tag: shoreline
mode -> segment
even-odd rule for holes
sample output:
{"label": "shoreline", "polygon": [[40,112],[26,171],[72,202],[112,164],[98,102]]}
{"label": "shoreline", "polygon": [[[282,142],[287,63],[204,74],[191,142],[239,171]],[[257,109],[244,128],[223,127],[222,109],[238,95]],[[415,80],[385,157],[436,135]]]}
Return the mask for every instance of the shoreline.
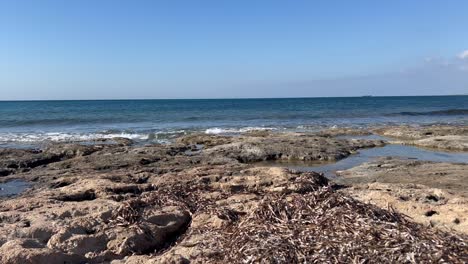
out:
{"label": "shoreline", "polygon": [[[384,124],[342,124],[338,125],[328,124],[300,125],[295,127],[271,126],[250,126],[238,127],[234,126],[201,128],[175,128],[171,130],[163,130],[150,132],[144,131],[139,132],[115,129],[111,129],[100,131],[78,133],[70,132],[34,132],[36,133],[24,132],[10,133],[4,135],[0,134],[0,148],[25,149],[40,149],[55,144],[116,144],[115,139],[126,139],[132,140],[132,145],[142,146],[156,144],[174,144],[178,138],[195,134],[219,135],[224,136],[239,136],[251,132],[267,131],[271,133],[302,133],[328,137],[348,137],[356,138],[369,136],[386,141],[392,141],[392,143],[414,145],[420,147],[423,145],[410,142],[427,138],[421,131],[430,131],[435,127],[435,132],[434,136],[455,136],[464,135],[468,132],[467,125],[462,122],[454,124],[441,122],[443,123],[428,123],[395,125],[394,123]],[[428,149],[435,149],[444,150],[435,146],[431,147],[429,144]],[[450,149],[446,151],[458,151]],[[454,131],[450,131],[453,127]]]}
{"label": "shoreline", "polygon": [[[468,127],[440,125],[423,127],[393,126],[366,129],[338,128],[311,133],[249,131],[235,136],[218,134],[192,134],[183,136],[168,144],[133,145],[131,140],[118,138],[109,144],[100,143],[89,145],[54,143],[39,151],[15,149],[0,149],[0,183],[12,179],[18,179],[33,183],[32,188],[17,196],[0,199],[0,259],[4,264],[39,260],[99,263],[185,263],[189,261],[215,263],[226,261],[237,262],[263,258],[280,262],[303,261],[325,261],[335,258],[342,260],[402,261],[411,256],[420,261],[462,261],[468,251],[468,194],[463,191],[468,185],[468,175],[464,175],[468,164],[455,164],[386,158],[369,160],[337,173],[340,178],[331,180],[316,172],[299,171],[279,167],[259,166],[258,162],[269,161],[287,164],[292,161],[333,163],[354,157],[358,152],[394,144],[393,139],[425,147],[429,145],[446,151],[457,150],[464,151]],[[392,136],[390,141],[359,136],[373,135]],[[390,251],[385,243],[401,246],[397,251]],[[369,229],[376,233],[376,237],[365,236]],[[413,242],[403,242],[409,233],[413,238]],[[330,237],[340,242],[341,248],[330,241]],[[310,230],[311,222],[318,226]],[[353,242],[355,247],[343,246]],[[410,179],[406,175],[418,175]],[[292,238],[301,234],[299,240]],[[314,234],[313,240],[307,233]]]}

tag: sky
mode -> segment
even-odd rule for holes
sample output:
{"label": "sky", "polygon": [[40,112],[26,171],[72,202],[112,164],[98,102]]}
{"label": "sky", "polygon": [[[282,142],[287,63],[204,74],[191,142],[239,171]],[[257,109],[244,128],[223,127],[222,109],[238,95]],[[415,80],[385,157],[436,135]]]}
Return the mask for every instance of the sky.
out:
{"label": "sky", "polygon": [[0,0],[0,100],[79,99],[147,99],[170,98],[242,98],[265,97],[318,97],[327,96],[468,94],[468,0],[386,1],[360,0],[351,1],[323,0],[312,1],[242,0],[229,1],[209,0],[136,0],[69,0]]}

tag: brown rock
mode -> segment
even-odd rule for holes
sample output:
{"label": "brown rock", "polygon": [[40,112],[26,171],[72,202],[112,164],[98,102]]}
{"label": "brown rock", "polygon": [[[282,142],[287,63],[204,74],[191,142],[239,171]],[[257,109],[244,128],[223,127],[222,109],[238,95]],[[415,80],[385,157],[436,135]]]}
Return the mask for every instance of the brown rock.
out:
{"label": "brown rock", "polygon": [[[411,217],[418,222],[447,230],[453,230],[468,234],[468,181],[468,164],[458,164],[416,161],[397,159],[382,159],[364,164],[340,173],[343,178],[342,183],[353,185],[354,189],[344,189],[345,193],[350,194],[357,199],[377,205],[383,208],[391,207]],[[453,219],[460,219],[456,224]],[[435,211],[439,213],[428,213]]]}
{"label": "brown rock", "polygon": [[40,243],[35,240],[29,239],[24,239],[22,240],[11,240],[0,247],[0,262],[4,264],[19,264],[17,263],[28,264],[46,263],[55,264],[66,264],[81,263],[85,262],[85,257],[73,254],[67,254],[57,250],[53,250],[45,247]]}

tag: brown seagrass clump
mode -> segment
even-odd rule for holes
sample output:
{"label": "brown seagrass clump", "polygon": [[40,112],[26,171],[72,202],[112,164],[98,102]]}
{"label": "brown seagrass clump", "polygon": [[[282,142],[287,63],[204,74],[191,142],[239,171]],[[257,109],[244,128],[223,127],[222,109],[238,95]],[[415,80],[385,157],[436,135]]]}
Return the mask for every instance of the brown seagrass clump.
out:
{"label": "brown seagrass clump", "polygon": [[468,263],[468,238],[446,233],[414,223],[406,217],[391,210],[384,210],[355,200],[329,188],[323,189],[305,194],[294,194],[288,195],[272,194],[266,195],[256,210],[240,220],[224,232],[220,246],[224,251],[223,261],[250,263],[325,263],[329,262],[354,263]]}
{"label": "brown seagrass clump", "polygon": [[[255,194],[259,202],[250,210],[242,211],[219,205],[217,201],[239,194],[212,188],[207,184],[195,180],[191,182],[170,184],[141,197],[131,203],[126,203],[114,213],[115,224],[138,225],[139,213],[142,207],[149,206],[176,205],[188,209],[193,215],[208,214],[217,217],[229,224],[216,227],[206,226],[188,227],[185,233],[180,235],[174,246],[185,245],[184,240],[191,241],[193,235],[203,234],[203,242],[198,243],[198,250],[212,252],[207,255],[200,254],[192,263],[468,263],[468,236],[445,232],[413,222],[410,218],[395,211],[391,208],[385,210],[372,205],[360,202],[338,191],[319,175],[300,173],[289,183],[291,187],[279,192],[263,190],[244,190],[242,194]],[[206,194],[213,192],[218,193],[217,199],[210,199]],[[155,252],[155,257],[161,256],[172,248],[167,248],[163,251]],[[188,241],[190,252],[196,246]]]}

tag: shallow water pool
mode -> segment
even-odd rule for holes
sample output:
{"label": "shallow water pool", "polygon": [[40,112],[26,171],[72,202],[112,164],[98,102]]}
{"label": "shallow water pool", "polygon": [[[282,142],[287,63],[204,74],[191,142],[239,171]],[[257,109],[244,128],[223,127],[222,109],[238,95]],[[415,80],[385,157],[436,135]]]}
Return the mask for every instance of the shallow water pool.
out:
{"label": "shallow water pool", "polygon": [[21,180],[12,180],[4,183],[0,183],[0,197],[7,197],[16,195],[21,193],[30,187],[31,187],[31,183]]}
{"label": "shallow water pool", "polygon": [[[425,149],[416,147],[397,144],[388,144],[387,146],[360,150],[359,152],[337,162],[305,162],[273,161],[261,162],[260,164],[271,166],[277,166],[286,167],[302,171],[312,171],[324,173],[327,177],[332,178],[336,177],[336,171],[346,170],[352,168],[380,157],[395,157],[425,161],[458,163],[468,163],[468,152],[447,152]],[[354,137],[347,136],[347,138],[361,138],[369,139],[370,136]],[[385,138],[379,137],[380,140]]]}

